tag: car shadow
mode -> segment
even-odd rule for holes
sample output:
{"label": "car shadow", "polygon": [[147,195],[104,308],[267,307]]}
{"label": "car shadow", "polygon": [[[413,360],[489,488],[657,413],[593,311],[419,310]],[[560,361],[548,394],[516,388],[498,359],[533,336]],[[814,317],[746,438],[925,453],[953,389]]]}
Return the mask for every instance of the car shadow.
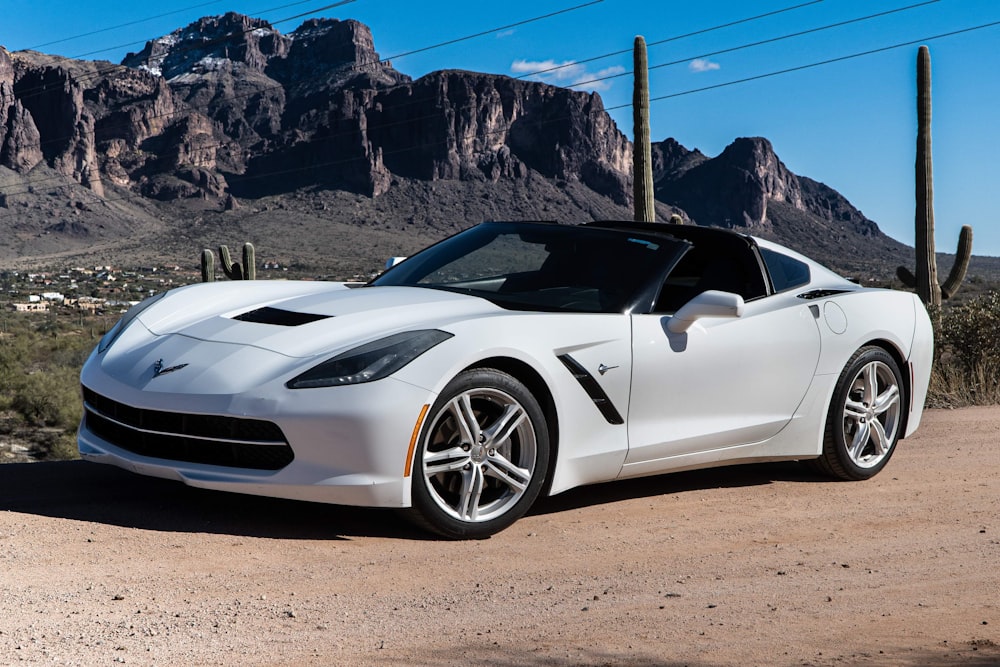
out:
{"label": "car shadow", "polygon": [[[0,464],[0,510],[166,532],[210,533],[279,539],[346,540],[355,537],[387,537],[418,540],[437,539],[412,526],[396,512],[270,498],[192,488],[181,483],[133,474],[114,467],[81,461]],[[589,486],[538,500],[530,514],[550,514],[593,505],[702,489],[761,485],[780,480],[804,481],[817,479],[796,464],[764,464],[688,472]]]}
{"label": "car shadow", "polygon": [[736,465],[663,474],[659,475],[611,482],[575,488],[558,495],[540,498],[528,514],[549,514],[585,507],[633,499],[644,498],[715,488],[736,488],[766,485],[777,481],[792,482],[812,482],[829,480],[812,472],[797,462],[781,462]]}
{"label": "car shadow", "polygon": [[178,482],[133,474],[115,467],[76,460],[0,465],[0,510],[158,531],[229,534],[250,537],[320,540],[349,539],[356,536],[401,537],[405,539],[428,539],[424,533],[413,527],[395,512],[271,498],[193,488]]}

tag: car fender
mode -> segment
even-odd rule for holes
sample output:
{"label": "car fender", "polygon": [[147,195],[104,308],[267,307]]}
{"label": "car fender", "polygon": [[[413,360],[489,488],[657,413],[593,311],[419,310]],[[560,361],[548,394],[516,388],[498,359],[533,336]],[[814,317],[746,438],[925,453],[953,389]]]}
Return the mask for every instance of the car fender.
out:
{"label": "car fender", "polygon": [[624,423],[611,423],[560,357],[567,354],[590,375],[622,416],[627,414],[631,379],[630,318],[625,314],[587,314],[507,313],[456,323],[443,328],[454,336],[432,349],[396,373],[395,379],[427,388],[431,404],[453,378],[466,369],[489,364],[490,360],[508,359],[530,367],[544,382],[552,398],[555,422],[549,430],[559,435],[552,451],[557,452],[550,487],[551,494],[584,484],[614,479],[620,470],[628,450],[627,430]]}

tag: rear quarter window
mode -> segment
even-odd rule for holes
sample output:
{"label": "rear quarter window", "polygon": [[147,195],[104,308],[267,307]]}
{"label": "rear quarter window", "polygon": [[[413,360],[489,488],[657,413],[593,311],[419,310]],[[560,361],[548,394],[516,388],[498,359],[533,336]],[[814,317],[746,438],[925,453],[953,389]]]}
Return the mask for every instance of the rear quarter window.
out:
{"label": "rear quarter window", "polygon": [[775,292],[781,292],[806,285],[810,280],[810,271],[808,265],[796,259],[770,249],[761,248],[760,252],[770,276]]}

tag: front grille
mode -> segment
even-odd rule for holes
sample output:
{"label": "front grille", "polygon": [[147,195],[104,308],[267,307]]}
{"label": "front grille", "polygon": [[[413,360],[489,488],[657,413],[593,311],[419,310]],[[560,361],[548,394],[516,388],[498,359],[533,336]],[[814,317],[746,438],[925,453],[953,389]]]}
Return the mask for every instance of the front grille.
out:
{"label": "front grille", "polygon": [[99,437],[120,448],[139,455],[170,460],[258,470],[277,470],[289,465],[295,456],[282,432],[276,424],[262,420],[222,416],[179,413],[136,408],[111,400],[83,386],[85,409],[85,427]]}

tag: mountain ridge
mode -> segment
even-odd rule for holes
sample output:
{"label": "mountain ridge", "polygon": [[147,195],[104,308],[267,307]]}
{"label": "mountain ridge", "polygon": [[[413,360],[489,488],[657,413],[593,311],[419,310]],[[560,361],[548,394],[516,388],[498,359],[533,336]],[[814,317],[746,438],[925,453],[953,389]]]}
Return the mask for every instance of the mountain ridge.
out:
{"label": "mountain ridge", "polygon": [[[124,259],[139,238],[165,252],[177,238],[190,242],[187,257],[236,233],[283,253],[297,250],[312,263],[320,262],[324,252],[294,241],[324,237],[323,225],[347,225],[360,238],[389,232],[410,247],[486,219],[534,217],[564,222],[631,217],[631,144],[604,109],[600,95],[512,77],[450,69],[413,79],[379,58],[370,28],[354,20],[310,19],[286,36],[262,19],[231,13],[201,19],[149,43],[118,65],[0,49],[0,231],[8,240],[0,263],[23,263],[51,256],[90,256],[92,248],[121,248]],[[669,138],[652,146],[658,220],[676,214],[691,222],[727,227],[777,240],[846,271],[889,273],[913,251],[893,240],[832,188],[787,170],[766,138],[738,138],[718,156],[708,157]],[[290,222],[285,232],[261,221],[261,215],[283,211],[309,211],[307,227]],[[170,259],[181,262],[181,245]]]}

